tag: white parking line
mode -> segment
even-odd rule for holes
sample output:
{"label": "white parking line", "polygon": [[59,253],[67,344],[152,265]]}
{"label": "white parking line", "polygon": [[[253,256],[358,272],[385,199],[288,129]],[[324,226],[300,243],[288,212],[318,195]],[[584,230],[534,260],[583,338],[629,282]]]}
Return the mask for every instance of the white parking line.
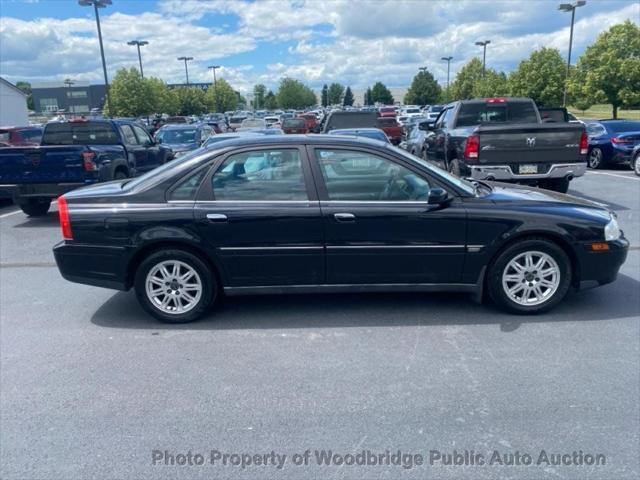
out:
{"label": "white parking line", "polygon": [[621,178],[629,179],[637,181],[640,181],[640,177],[634,176],[626,176],[617,174],[601,172],[594,172],[592,171],[587,173],[591,174],[602,175],[603,175]]}
{"label": "white parking line", "polygon": [[14,211],[0,215],[0,219],[3,218],[5,218],[22,212],[21,210],[18,210]]}

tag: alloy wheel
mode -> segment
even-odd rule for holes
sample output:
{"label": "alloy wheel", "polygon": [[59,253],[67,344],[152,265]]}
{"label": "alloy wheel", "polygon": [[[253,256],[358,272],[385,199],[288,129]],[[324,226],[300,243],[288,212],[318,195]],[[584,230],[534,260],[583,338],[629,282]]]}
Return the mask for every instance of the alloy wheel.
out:
{"label": "alloy wheel", "polygon": [[603,155],[601,150],[597,148],[596,148],[591,151],[591,152],[589,156],[588,163],[589,167],[593,169],[597,169],[600,165],[602,161],[602,157]]}
{"label": "alloy wheel", "polygon": [[145,286],[147,297],[153,306],[165,313],[172,314],[183,314],[194,308],[201,299],[203,288],[202,281],[197,271],[186,263],[176,260],[167,260],[159,263],[150,270],[146,277]]}
{"label": "alloy wheel", "polygon": [[549,254],[539,251],[527,251],[515,256],[506,266],[502,275],[502,286],[507,296],[514,302],[523,306],[535,306],[544,303],[553,297],[561,282],[561,271],[556,261]]}

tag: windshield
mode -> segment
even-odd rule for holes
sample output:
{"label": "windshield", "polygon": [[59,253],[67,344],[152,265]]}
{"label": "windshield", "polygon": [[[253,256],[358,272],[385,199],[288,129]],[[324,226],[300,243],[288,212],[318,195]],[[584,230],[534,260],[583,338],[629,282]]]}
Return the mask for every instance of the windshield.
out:
{"label": "windshield", "polygon": [[164,130],[162,129],[157,132],[156,137],[164,143],[171,144],[196,143],[197,141],[196,137],[197,133],[197,129],[168,129]]}
{"label": "windshield", "polygon": [[402,149],[394,147],[394,152],[399,153],[404,157],[413,162],[415,162],[428,169],[437,176],[444,179],[447,182],[453,184],[465,192],[471,195],[475,195],[476,191],[473,184],[469,182],[451,174],[445,170],[438,167],[433,164],[413,155]]}

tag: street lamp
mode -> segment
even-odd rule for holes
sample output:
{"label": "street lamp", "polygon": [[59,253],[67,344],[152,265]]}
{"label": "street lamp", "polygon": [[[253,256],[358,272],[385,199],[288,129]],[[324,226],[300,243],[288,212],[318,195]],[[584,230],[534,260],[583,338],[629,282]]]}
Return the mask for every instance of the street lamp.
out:
{"label": "street lamp", "polygon": [[484,42],[480,41],[475,42],[475,45],[484,47],[483,48],[483,78],[485,74],[486,64],[486,49],[487,45],[492,42],[489,40],[485,40]]}
{"label": "street lamp", "polygon": [[452,56],[447,56],[449,57],[441,57],[441,60],[446,61],[447,61],[447,97],[448,99],[449,92],[449,88],[450,82],[449,84],[450,76],[450,63],[453,58]]}
{"label": "street lamp", "polygon": [[220,69],[220,65],[212,65],[207,68],[213,71],[214,85],[213,84],[214,90],[215,103],[214,107],[216,111],[215,113],[218,113],[219,111],[218,94],[217,90],[216,69]]}
{"label": "street lamp", "polygon": [[112,0],[78,0],[78,4],[81,6],[93,6],[94,8],[97,27],[100,49],[104,76],[106,97],[107,103],[109,103],[109,87],[103,43],[101,32],[100,20],[98,8],[104,8],[108,5],[112,5]]}
{"label": "street lamp", "polygon": [[189,85],[189,80],[188,71],[187,62],[193,60],[193,57],[186,57],[182,56],[184,57],[178,57],[177,60],[182,61],[184,61],[185,70],[186,78],[186,84]]}
{"label": "street lamp", "polygon": [[75,106],[72,102],[71,91],[71,87],[76,82],[69,78],[68,78],[64,80],[64,84],[68,87],[67,96],[67,103],[71,108],[72,113],[75,115]]}
{"label": "street lamp", "polygon": [[558,8],[560,11],[567,12],[571,12],[571,18],[570,37],[568,55],[567,65],[564,88],[563,99],[563,106],[567,107],[566,106],[567,92],[567,87],[570,70],[571,56],[575,13],[576,8],[584,6],[587,2],[583,0],[581,0],[571,4],[567,3],[560,4]]}
{"label": "street lamp", "polygon": [[149,42],[145,41],[136,40],[132,40],[132,41],[127,42],[127,44],[133,46],[133,45],[137,46],[137,50],[139,59],[139,62],[141,77],[144,78],[143,69],[142,64],[140,47],[143,46],[148,45]]}

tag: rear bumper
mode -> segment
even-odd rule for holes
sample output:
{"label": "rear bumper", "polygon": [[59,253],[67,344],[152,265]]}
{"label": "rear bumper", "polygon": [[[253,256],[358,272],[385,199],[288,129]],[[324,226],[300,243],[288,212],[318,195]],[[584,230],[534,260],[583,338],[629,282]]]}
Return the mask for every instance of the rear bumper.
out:
{"label": "rear bumper", "polygon": [[6,191],[10,192],[14,200],[19,204],[20,198],[56,198],[70,191],[88,185],[85,183],[58,183],[56,184],[18,184],[0,185],[0,190]]}
{"label": "rear bumper", "polygon": [[573,178],[581,176],[585,174],[587,167],[587,163],[560,163],[551,165],[546,173],[540,174],[522,174],[514,173],[510,165],[477,165],[469,166],[472,179],[483,180],[510,181],[548,179],[569,177]]}
{"label": "rear bumper", "polygon": [[127,290],[126,279],[127,252],[125,247],[79,245],[63,241],[54,246],[53,251],[57,266],[63,278],[72,282],[119,290]]}
{"label": "rear bumper", "polygon": [[602,285],[613,282],[617,277],[620,268],[626,259],[628,253],[629,243],[627,239],[623,237],[617,240],[608,242],[609,250],[605,251],[593,251],[591,248],[591,242],[583,244],[581,249],[577,249],[579,264],[580,287],[583,288],[593,285]]}

